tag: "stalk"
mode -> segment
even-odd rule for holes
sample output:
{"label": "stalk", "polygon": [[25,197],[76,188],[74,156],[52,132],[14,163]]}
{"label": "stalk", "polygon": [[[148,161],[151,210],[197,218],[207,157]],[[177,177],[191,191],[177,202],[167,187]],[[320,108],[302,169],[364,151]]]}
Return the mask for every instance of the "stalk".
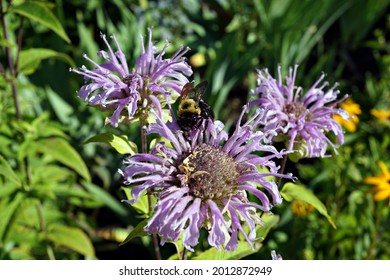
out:
{"label": "stalk", "polygon": [[[284,172],[285,167],[287,162],[288,156],[289,155],[285,154],[282,159],[281,166],[279,172],[279,174],[283,174]],[[280,186],[280,182],[281,184],[282,179],[280,176],[277,181],[278,189]]]}
{"label": "stalk", "polygon": [[[16,59],[15,64],[13,61],[10,47],[5,47],[7,61],[9,69],[10,77],[8,80],[11,86],[12,94],[14,102],[15,109],[15,113],[17,121],[22,121],[22,115],[20,110],[19,99],[17,90],[16,81],[18,75],[18,71],[19,59],[22,45],[23,27],[23,18],[19,17],[20,23],[18,29],[17,42]],[[45,235],[47,231],[46,222],[43,213],[43,207],[41,201],[38,201],[36,207],[40,225],[40,229]],[[3,10],[3,2],[4,1],[0,0],[0,16],[3,29],[3,36],[6,41],[8,41],[9,37],[7,28],[7,24]],[[23,161],[24,167],[26,174],[26,184],[23,188],[28,192],[31,181],[31,172],[29,162],[27,156]],[[54,260],[55,258],[53,249],[50,244],[47,244],[46,247],[47,254],[49,259]],[[6,77],[6,73],[5,69],[1,69],[5,77]]]}
{"label": "stalk", "polygon": [[183,253],[181,260],[187,260],[187,252],[188,252],[187,248],[184,248]]}
{"label": "stalk", "polygon": [[[19,102],[16,85],[16,75],[15,66],[12,59],[11,50],[9,47],[5,47],[7,61],[11,77],[10,76],[9,82],[11,86],[12,94],[14,102],[15,109],[16,115],[17,120],[21,120],[22,118],[20,110]],[[7,25],[4,12],[3,11],[3,2],[4,1],[0,0],[0,14],[3,30],[3,35],[5,40],[8,41],[9,37],[7,27]],[[23,32],[18,32],[18,50],[17,51],[18,53],[17,58],[19,55],[20,50],[19,45],[19,41],[21,45],[21,38],[19,38],[19,37],[22,33]],[[21,24],[18,31],[22,30],[22,25]]]}
{"label": "stalk", "polygon": [[[141,132],[141,145],[142,153],[146,154],[148,152],[147,141],[146,130],[145,125],[145,121],[144,121],[141,116],[140,120]],[[158,241],[158,237],[157,234],[153,234],[152,236],[155,254],[157,260],[161,260],[161,256],[160,249]],[[149,213],[151,213],[153,209],[152,208],[151,194],[149,194],[148,197],[148,205]]]}

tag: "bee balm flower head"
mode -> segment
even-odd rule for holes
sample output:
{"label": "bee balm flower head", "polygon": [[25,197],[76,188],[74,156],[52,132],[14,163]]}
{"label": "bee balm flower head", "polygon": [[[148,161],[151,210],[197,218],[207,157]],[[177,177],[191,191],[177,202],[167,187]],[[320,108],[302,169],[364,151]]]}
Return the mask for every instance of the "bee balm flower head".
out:
{"label": "bee balm flower head", "polygon": [[[343,100],[336,100],[339,92],[336,88],[337,84],[330,88],[326,89],[328,82],[322,82],[325,76],[324,73],[306,92],[300,87],[295,85],[296,74],[298,66],[290,68],[284,84],[281,75],[281,68],[279,65],[278,72],[278,80],[271,76],[267,69],[258,71],[258,87],[252,92],[256,99],[250,103],[250,107],[256,107],[274,111],[271,117],[272,121],[264,126],[264,131],[275,128],[275,123],[279,124],[278,138],[285,138],[288,143],[288,150],[305,148],[307,157],[324,157],[328,146],[330,146],[336,151],[337,145],[343,144],[344,140],[343,132],[340,124],[336,122],[333,117],[336,113],[344,118],[348,118],[348,114],[343,109],[334,107]],[[337,143],[333,143],[327,136],[327,132],[333,132],[337,139]]]}
{"label": "bee balm flower head", "polygon": [[147,117],[151,107],[152,103],[149,96],[153,95],[165,100],[162,96],[166,96],[171,94],[172,90],[180,93],[181,89],[188,81],[187,77],[192,76],[192,69],[186,62],[183,56],[188,50],[188,48],[181,48],[170,58],[163,59],[168,44],[167,42],[159,54],[152,42],[152,32],[150,29],[147,46],[145,47],[143,38],[141,36],[142,48],[142,53],[138,58],[134,69],[129,69],[126,59],[115,36],[111,37],[114,42],[116,51],[110,45],[107,40],[105,35],[100,35],[107,47],[108,51],[102,50],[98,52],[98,56],[104,59],[105,63],[99,64],[91,59],[86,55],[83,56],[94,66],[91,70],[84,66],[78,69],[70,69],[74,72],[84,76],[86,83],[78,92],[79,97],[90,105],[112,113],[107,122],[116,127],[122,118],[130,122],[141,117]]}
{"label": "bee balm flower head", "polygon": [[[180,129],[174,116],[171,123],[164,123],[160,114],[156,113],[157,123],[149,125],[148,133],[157,133],[168,140],[169,144],[163,142],[156,144],[151,154],[136,154],[125,161],[126,167],[121,173],[125,179],[125,183],[132,186],[132,195],[134,199],[128,203],[134,203],[142,193],[151,190],[158,193],[157,201],[154,212],[145,228],[149,234],[159,233],[162,238],[162,245],[167,239],[177,241],[179,237],[183,232],[183,245],[189,250],[193,251],[193,247],[198,244],[201,229],[208,231],[208,243],[218,249],[222,247],[229,251],[235,250],[238,244],[238,233],[242,234],[250,245],[256,238],[255,226],[262,223],[259,212],[269,212],[273,205],[281,203],[282,199],[275,182],[267,179],[271,175],[290,179],[292,175],[280,175],[273,159],[282,157],[286,152],[279,152],[271,145],[261,144],[269,138],[269,133],[253,132],[253,126],[266,120],[267,112],[260,109],[251,119],[242,124],[242,114],[237,124],[236,130],[230,137],[222,130],[223,126],[221,122],[209,120],[205,129],[199,129],[185,137]],[[248,197],[249,192],[255,197],[256,201],[250,201]],[[267,168],[268,172],[260,171],[259,166]],[[254,153],[255,152],[266,153],[263,157]],[[249,232],[245,230],[244,223],[248,224]]]}

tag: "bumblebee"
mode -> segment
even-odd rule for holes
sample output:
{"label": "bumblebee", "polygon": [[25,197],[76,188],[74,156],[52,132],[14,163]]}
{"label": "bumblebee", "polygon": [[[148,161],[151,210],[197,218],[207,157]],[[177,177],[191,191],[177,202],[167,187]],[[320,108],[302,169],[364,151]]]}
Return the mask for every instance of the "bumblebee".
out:
{"label": "bumblebee", "polygon": [[[181,99],[178,108],[178,123],[180,127],[183,132],[187,133],[194,128],[199,129],[202,124],[203,120],[214,119],[214,114],[211,108],[202,98],[202,97],[206,90],[208,85],[207,80],[193,87],[192,83],[186,83],[181,92]],[[206,124],[207,127],[207,121]]]}

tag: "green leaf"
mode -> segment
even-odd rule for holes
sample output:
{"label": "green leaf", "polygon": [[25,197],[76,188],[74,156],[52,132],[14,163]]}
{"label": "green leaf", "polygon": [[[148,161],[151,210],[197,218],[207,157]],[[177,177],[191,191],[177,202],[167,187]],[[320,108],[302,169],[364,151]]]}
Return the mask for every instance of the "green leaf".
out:
{"label": "green leaf", "polygon": [[4,159],[0,154],[0,175],[4,175],[5,177],[6,178],[14,183],[18,186],[22,186],[20,185],[22,184],[20,179],[15,173],[11,167],[6,159]]}
{"label": "green leaf", "polygon": [[46,139],[41,139],[36,142],[38,151],[50,156],[77,172],[81,176],[88,181],[91,181],[90,175],[87,167],[85,163],[77,151],[67,142],[61,138],[44,138]]}
{"label": "green leaf", "polygon": [[47,86],[45,89],[45,91],[53,109],[53,110],[60,121],[64,124],[70,124],[71,122],[74,111],[73,107],[68,103],[63,100],[52,88]]}
{"label": "green leaf", "polygon": [[69,198],[69,203],[73,205],[78,207],[87,209],[90,208],[92,209],[101,208],[105,206],[101,201],[93,200],[88,200],[83,198],[75,197],[77,196],[73,196]]}
{"label": "green leaf", "polygon": [[352,181],[357,182],[357,183],[362,181],[363,180],[362,175],[359,169],[353,161],[348,165],[347,171],[348,177],[351,178]]}
{"label": "green leaf", "polygon": [[66,185],[56,185],[56,186],[53,190],[53,192],[57,195],[61,196],[74,197],[90,200],[93,200],[94,198],[91,193],[89,193],[84,190],[80,187],[74,186],[70,187]]}
{"label": "green leaf", "polygon": [[[259,165],[256,165],[256,167],[260,174],[261,173],[270,173],[270,172],[269,168],[265,166],[263,167]],[[266,180],[271,181],[275,181],[275,176],[268,176],[267,175]]]}
{"label": "green leaf", "polygon": [[0,241],[3,241],[6,235],[6,233],[10,225],[13,221],[13,219],[19,207],[25,198],[23,194],[24,193],[18,192],[15,197],[8,203],[4,200],[0,201],[0,211],[1,215],[0,224]]}
{"label": "green leaf", "polygon": [[93,30],[86,26],[86,24],[80,19],[77,24],[77,32],[80,42],[79,47],[86,53],[87,53],[92,60],[96,61],[99,59],[98,55],[98,51],[100,50],[97,44],[96,44]]}
{"label": "green leaf", "polygon": [[103,203],[115,213],[120,217],[125,220],[127,219],[128,215],[128,211],[125,206],[103,189],[89,182],[83,182],[83,186],[93,195],[95,200],[100,201]]}
{"label": "green leaf", "polygon": [[[183,239],[183,232],[182,232],[179,237],[177,241],[167,240],[167,243],[170,243],[174,245],[177,253],[172,255],[167,259],[169,260],[179,260],[182,254],[181,252],[184,252],[184,247],[182,237]],[[191,258],[190,257],[192,253],[187,251],[187,258]]]}
{"label": "green leaf", "polygon": [[31,48],[26,50],[22,50],[20,53],[20,58],[19,71],[20,71],[27,75],[34,73],[40,64],[42,60],[52,58],[60,59],[66,62],[72,67],[76,66],[74,62],[68,55],[50,49],[40,48]]}
{"label": "green leaf", "polygon": [[10,250],[9,256],[10,254],[10,260],[32,260],[36,259],[32,256],[31,252],[28,247],[24,247],[20,246],[20,247],[13,248],[11,252]]}
{"label": "green leaf", "polygon": [[252,249],[250,245],[245,241],[238,241],[238,244],[237,249],[231,252],[224,251],[222,248],[219,252],[216,248],[213,247],[203,252],[196,256],[191,258],[193,260],[237,260],[245,257],[254,253],[258,252],[262,245],[261,243],[256,243],[256,248]]}
{"label": "green leaf", "polygon": [[13,185],[12,185],[5,184],[0,187],[0,199],[6,199],[6,198],[11,196],[15,193],[21,190],[19,186]]}
{"label": "green leaf", "polygon": [[106,143],[108,144],[121,154],[128,154],[133,155],[138,152],[137,145],[133,142],[129,141],[126,135],[118,135],[120,136],[110,133],[104,133],[92,137],[88,139],[85,143],[85,144],[94,142],[101,143]]}
{"label": "green leaf", "polygon": [[57,18],[43,2],[30,1],[26,1],[19,5],[13,7],[9,12],[17,13],[30,19],[34,21],[38,22],[47,27],[53,31],[64,40],[68,43],[72,42],[67,35],[60,22]]}
{"label": "green leaf", "polygon": [[[140,214],[145,215],[149,213],[149,208],[148,195],[145,193],[138,198],[138,199],[136,203],[130,205]],[[122,188],[125,193],[128,200],[132,200],[131,189],[129,188],[122,187]],[[151,198],[154,200],[156,199],[152,196]],[[156,201],[152,201],[152,204],[156,203],[154,202]]]}
{"label": "green leaf", "polygon": [[271,229],[272,228],[276,226],[280,220],[280,216],[269,213],[264,213],[262,217],[260,218],[263,220],[264,224],[257,229],[256,234],[257,237],[263,239],[265,239]]}
{"label": "green leaf", "polygon": [[55,224],[48,227],[48,232],[46,238],[51,241],[58,245],[64,246],[85,256],[93,258],[95,257],[95,253],[94,248],[90,239],[81,229],[58,224]]}
{"label": "green leaf", "polygon": [[3,39],[5,38],[0,38],[0,46],[8,48],[12,48],[16,46],[13,42]]}
{"label": "green leaf", "polygon": [[127,243],[132,239],[136,237],[141,237],[149,235],[145,232],[144,227],[147,225],[148,219],[144,219],[146,220],[142,220],[129,234],[126,238],[120,245],[121,246]]}
{"label": "green leaf", "polygon": [[311,191],[303,186],[292,183],[286,183],[280,193],[283,197],[285,199],[290,202],[295,199],[300,199],[310,204],[316,208],[318,212],[319,212],[326,217],[330,224],[336,229],[336,226],[332,219],[329,215],[325,206]]}
{"label": "green leaf", "polygon": [[32,127],[28,129],[35,132],[33,137],[38,136],[37,138],[59,137],[61,138],[68,139],[69,137],[57,123],[49,121],[50,117],[50,116],[48,111],[41,113],[40,116],[33,120],[28,122],[31,126]]}

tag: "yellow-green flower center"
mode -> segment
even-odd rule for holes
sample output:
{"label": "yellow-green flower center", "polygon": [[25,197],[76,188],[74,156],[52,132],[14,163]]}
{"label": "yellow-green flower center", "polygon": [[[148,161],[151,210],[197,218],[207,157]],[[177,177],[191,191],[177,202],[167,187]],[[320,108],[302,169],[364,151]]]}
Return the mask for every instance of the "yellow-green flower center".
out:
{"label": "yellow-green flower center", "polygon": [[182,185],[188,185],[190,189],[190,194],[203,200],[212,199],[220,199],[229,197],[229,195],[236,193],[237,184],[237,180],[239,176],[237,165],[233,158],[218,148],[207,144],[203,144],[198,146],[178,164],[178,169],[179,171],[177,175],[180,178]]}

